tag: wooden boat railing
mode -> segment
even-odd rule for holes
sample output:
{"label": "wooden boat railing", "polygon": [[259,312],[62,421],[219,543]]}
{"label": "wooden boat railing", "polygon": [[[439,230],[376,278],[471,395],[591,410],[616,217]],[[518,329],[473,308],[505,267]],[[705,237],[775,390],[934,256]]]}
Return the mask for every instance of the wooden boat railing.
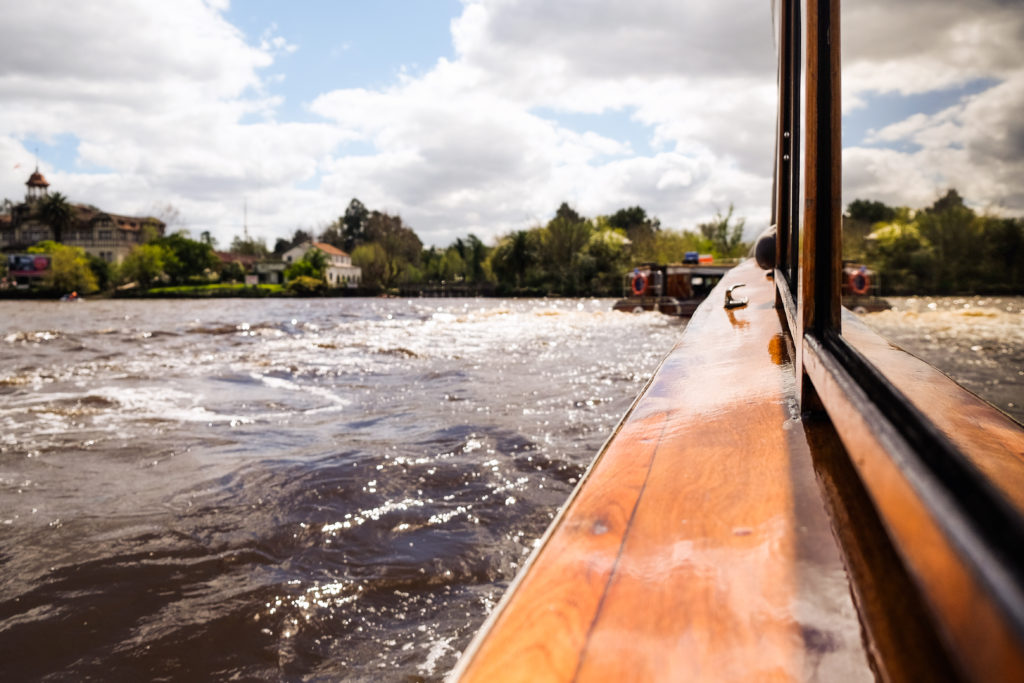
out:
{"label": "wooden boat railing", "polygon": [[[839,0],[780,0],[773,5],[779,60],[779,107],[774,186],[775,268],[767,274],[750,260],[732,270],[695,314],[682,337],[599,455],[531,558],[452,673],[460,680],[935,680],[1024,681],[1024,428],[936,370],[883,340],[841,307],[841,185]],[[747,306],[723,308],[722,291],[742,283]]]}
{"label": "wooden boat railing", "polygon": [[[936,631],[965,675],[976,680],[994,680],[1015,671],[1024,677],[1024,451],[1019,429],[1008,419],[950,382],[941,393],[926,394],[916,390],[922,380],[941,385],[941,374],[906,354],[890,355],[887,366],[871,353],[882,348],[866,331],[841,318],[841,142],[839,1],[779,3],[777,17],[783,54],[779,78],[787,95],[780,100],[782,154],[775,206],[778,241],[776,291],[795,342],[801,404],[804,410],[827,413],[903,562],[922,595]],[[966,425],[955,416],[969,409],[978,419]],[[802,120],[806,138],[801,149],[797,122]],[[805,73],[803,93],[795,84],[802,69]],[[802,42],[806,59],[796,59]]]}

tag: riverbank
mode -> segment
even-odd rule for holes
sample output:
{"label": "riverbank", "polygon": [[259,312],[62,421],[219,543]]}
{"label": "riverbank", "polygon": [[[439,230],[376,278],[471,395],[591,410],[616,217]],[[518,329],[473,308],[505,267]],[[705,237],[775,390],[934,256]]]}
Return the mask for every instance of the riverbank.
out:
{"label": "riverbank", "polygon": [[[366,297],[379,296],[381,292],[375,289],[361,288],[331,288],[317,294],[297,293],[288,289],[283,285],[274,284],[247,285],[238,283],[156,287],[149,289],[124,289],[92,293],[87,296],[91,300],[122,299],[202,299],[229,298],[291,298],[312,296],[319,297]],[[61,295],[45,291],[8,289],[0,291],[0,300],[14,301],[23,300],[57,300]]]}
{"label": "riverbank", "polygon": [[[507,288],[497,287],[491,284],[437,283],[404,285],[389,289],[362,287],[326,288],[316,293],[292,291],[286,285],[272,284],[248,285],[239,283],[213,284],[156,287],[148,289],[133,288],[99,292],[87,295],[89,299],[204,299],[227,298],[355,298],[364,297],[431,298],[453,299],[464,298],[509,298],[518,299],[541,298],[579,298],[550,293],[542,288],[521,287]],[[14,289],[2,289],[0,293],[0,300],[16,301],[21,300],[58,300],[61,295],[49,291]]]}

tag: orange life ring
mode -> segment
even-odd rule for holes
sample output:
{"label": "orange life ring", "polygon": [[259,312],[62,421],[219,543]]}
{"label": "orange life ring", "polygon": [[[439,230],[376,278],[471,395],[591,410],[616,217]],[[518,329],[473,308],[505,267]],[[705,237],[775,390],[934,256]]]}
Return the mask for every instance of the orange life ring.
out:
{"label": "orange life ring", "polygon": [[632,291],[634,295],[641,296],[646,293],[648,284],[647,279],[643,274],[638,273],[634,277],[631,284]]}
{"label": "orange life ring", "polygon": [[853,293],[859,295],[863,295],[868,292],[870,285],[870,279],[867,272],[858,270],[850,273],[848,280],[848,286]]}

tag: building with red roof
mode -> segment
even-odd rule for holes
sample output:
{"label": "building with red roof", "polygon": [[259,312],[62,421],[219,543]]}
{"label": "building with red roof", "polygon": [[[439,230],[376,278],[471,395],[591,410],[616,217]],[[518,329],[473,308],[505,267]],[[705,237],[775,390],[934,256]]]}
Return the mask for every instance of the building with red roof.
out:
{"label": "building with red roof", "polygon": [[355,286],[361,283],[361,268],[353,265],[349,254],[342,250],[328,243],[306,241],[297,245],[284,253],[282,258],[287,266],[302,259],[308,251],[314,248],[322,252],[326,257],[326,264],[324,275],[327,285],[332,287]]}

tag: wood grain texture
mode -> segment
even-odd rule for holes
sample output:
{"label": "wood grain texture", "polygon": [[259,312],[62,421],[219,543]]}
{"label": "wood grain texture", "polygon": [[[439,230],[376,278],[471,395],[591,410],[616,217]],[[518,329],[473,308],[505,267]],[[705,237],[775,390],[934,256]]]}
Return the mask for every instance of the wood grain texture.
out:
{"label": "wood grain texture", "polygon": [[[841,323],[841,162],[840,16],[838,0],[803,0],[805,45],[804,82],[805,86],[804,133],[806,142],[802,191],[800,279],[797,303],[799,310],[796,339],[808,333],[822,334],[829,329],[839,330]],[[801,402],[805,410],[817,410],[819,406],[812,387],[805,383],[801,385]],[[803,347],[797,346],[797,377],[804,375]]]}
{"label": "wood grain texture", "polygon": [[931,625],[931,617],[918,587],[907,573],[899,554],[890,542],[886,529],[827,417],[804,419],[805,432],[809,438],[821,489],[829,505],[835,533],[844,551],[845,562],[870,650],[881,681],[896,681],[942,683],[959,680],[956,668]]}
{"label": "wood grain texture", "polygon": [[928,364],[897,347],[872,331],[852,313],[846,312],[843,323],[843,336],[885,376],[954,443],[1009,501],[1024,513],[1024,430],[1017,423]]}
{"label": "wood grain texture", "polygon": [[[1009,621],[944,532],[935,515],[941,512],[929,508],[898,462],[893,459],[883,426],[886,422],[874,406],[858,396],[858,389],[843,382],[842,376],[830,368],[827,359],[805,342],[806,369],[856,469],[908,571],[913,577],[949,650],[971,681],[1024,680],[1024,644],[1019,642]],[[910,363],[919,374],[922,369]],[[910,384],[897,383],[901,388]]]}
{"label": "wood grain texture", "polygon": [[605,586],[617,562],[623,536],[626,532],[649,471],[649,466],[664,425],[664,415],[657,414],[627,422],[606,449],[572,502],[571,514],[565,514],[545,545],[543,562],[535,562],[518,586],[517,594],[527,596],[522,606],[503,609],[491,630],[503,637],[486,639],[465,675],[466,680],[570,680],[575,673],[579,653],[585,645],[592,622],[598,610]]}
{"label": "wood grain texture", "polygon": [[510,596],[503,601],[488,633],[466,653],[456,675],[467,681],[670,680],[854,680],[872,679],[845,573],[815,481],[807,441],[793,412],[796,401],[793,371],[775,309],[772,283],[750,260],[728,274],[721,287],[745,281],[749,306],[727,312],[713,295],[698,312],[617,435],[609,443]]}

